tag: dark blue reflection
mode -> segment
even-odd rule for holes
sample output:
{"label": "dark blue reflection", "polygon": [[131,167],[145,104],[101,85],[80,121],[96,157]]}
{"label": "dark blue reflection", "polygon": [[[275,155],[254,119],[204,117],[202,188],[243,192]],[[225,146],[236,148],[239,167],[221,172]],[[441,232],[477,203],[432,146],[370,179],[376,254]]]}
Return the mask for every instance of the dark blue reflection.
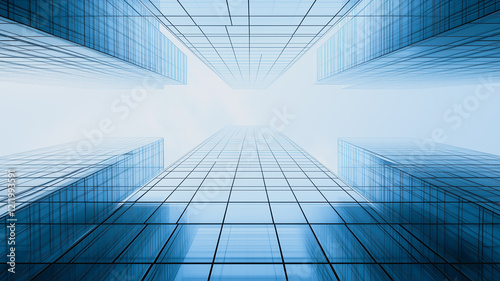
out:
{"label": "dark blue reflection", "polygon": [[149,203],[137,203],[133,204],[125,204],[106,221],[106,223],[122,223],[127,224],[125,223],[136,224],[145,223],[158,208],[160,205],[160,203],[153,204]]}
{"label": "dark blue reflection", "polygon": [[339,262],[346,263],[355,263],[374,262],[374,261],[363,247],[345,225],[312,225],[314,231],[330,262],[335,263]]}
{"label": "dark blue reflection", "polygon": [[211,266],[210,264],[157,264],[153,265],[150,271],[144,280],[152,281],[157,280],[179,281],[190,280],[194,281],[197,280],[207,280]]}
{"label": "dark blue reflection", "polygon": [[138,277],[144,275],[148,269],[148,265],[142,264],[69,264],[65,265],[61,264],[56,264],[49,267],[37,276],[37,280],[61,280],[65,281],[82,280],[138,280]]}
{"label": "dark blue reflection", "polygon": [[177,263],[185,262],[190,263],[208,263],[212,262],[221,225],[178,225],[161,254],[158,262]]}
{"label": "dark blue reflection", "polygon": [[98,227],[87,236],[79,243],[68,251],[58,262],[70,262],[70,261],[86,263],[105,262],[113,262],[119,255],[145,227],[144,225],[126,225],[115,224],[111,225],[102,225]]}
{"label": "dark blue reflection", "polygon": [[176,223],[179,219],[186,207],[187,203],[164,203],[158,207],[155,211],[149,218],[146,222],[149,223]]}
{"label": "dark blue reflection", "polygon": [[129,262],[138,263],[152,263],[158,255],[175,228],[175,225],[171,224],[163,225],[156,225],[148,225],[120,255],[115,261],[119,263],[131,263]]}
{"label": "dark blue reflection", "polygon": [[[412,279],[419,280],[439,281],[446,280],[469,280],[466,276],[462,275],[457,269],[450,265],[446,264],[383,264],[382,266],[391,276],[395,280],[407,280],[410,275]],[[484,280],[495,280],[496,278],[492,279],[481,279]]]}
{"label": "dark blue reflection", "polygon": [[341,204],[337,203],[332,203],[333,207],[346,223],[377,223],[378,221],[373,217],[362,207],[356,203],[345,203]]}
{"label": "dark blue reflection", "polygon": [[283,265],[265,264],[214,264],[213,269],[210,280],[231,281],[237,280],[252,281],[256,280],[277,281],[286,280]]}
{"label": "dark blue reflection", "polygon": [[[370,281],[391,280],[389,276],[385,273],[381,266],[377,264],[352,264],[346,263],[344,264],[334,264],[332,265],[334,269],[340,280],[357,280]],[[407,276],[407,280],[415,280],[410,277],[412,276]],[[415,279],[416,280],[420,279]]]}

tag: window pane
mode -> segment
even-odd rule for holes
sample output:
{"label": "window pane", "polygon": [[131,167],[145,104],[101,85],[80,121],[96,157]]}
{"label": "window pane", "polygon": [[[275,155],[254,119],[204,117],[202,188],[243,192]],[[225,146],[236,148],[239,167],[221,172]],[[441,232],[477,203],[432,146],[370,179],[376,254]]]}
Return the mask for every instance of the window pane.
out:
{"label": "window pane", "polygon": [[224,225],[215,261],[220,262],[262,263],[266,262],[282,262],[275,231],[274,226],[270,225],[254,225],[250,226],[230,225]]}
{"label": "window pane", "polygon": [[283,265],[275,265],[269,264],[261,265],[255,264],[257,265],[222,264],[214,264],[212,275],[210,280],[223,280],[232,281],[236,280],[249,281],[261,280],[270,281],[277,281],[286,280],[284,272]]}

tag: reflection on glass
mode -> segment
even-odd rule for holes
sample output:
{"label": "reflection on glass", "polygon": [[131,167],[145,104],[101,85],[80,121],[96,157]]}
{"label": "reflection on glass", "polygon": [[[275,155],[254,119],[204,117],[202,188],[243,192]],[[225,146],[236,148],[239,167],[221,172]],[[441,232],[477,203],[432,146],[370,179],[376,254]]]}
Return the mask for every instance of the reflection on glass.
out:
{"label": "reflection on glass", "polygon": [[216,245],[220,230],[220,225],[215,226],[213,225],[178,225],[161,255],[159,261],[162,262],[174,263],[191,262],[212,262]]}
{"label": "reflection on glass", "polygon": [[304,212],[309,223],[343,223],[342,219],[328,203],[302,203],[301,206]]}
{"label": "reflection on glass", "polygon": [[284,259],[285,262],[301,263],[306,262],[323,263],[327,262],[326,258],[321,250],[319,245],[310,228],[309,225],[278,225],[277,228]]}
{"label": "reflection on glass", "polygon": [[153,265],[149,273],[145,279],[149,281],[157,280],[180,281],[188,280],[192,281],[199,280],[207,280],[208,276],[211,266],[210,264],[157,264]]}
{"label": "reflection on glass", "polygon": [[[334,272],[329,264],[310,264],[302,263],[300,264],[286,264],[287,276],[289,281],[327,281],[336,280]],[[354,278],[350,280],[355,280]],[[361,278],[357,280],[362,280]]]}
{"label": "reflection on glass", "polygon": [[251,226],[229,225],[224,225],[221,236],[219,245],[216,256],[215,262],[228,262],[251,263],[262,263],[281,262],[281,257],[275,230],[273,225],[255,225]]}
{"label": "reflection on glass", "polygon": [[374,262],[368,253],[347,228],[345,225],[312,225],[314,231],[330,262],[334,263],[337,262],[355,263],[364,262]]}
{"label": "reflection on glass", "polygon": [[296,203],[272,203],[271,206],[273,217],[275,223],[307,223],[298,204]]}
{"label": "reflection on glass", "polygon": [[149,263],[153,262],[170,236],[176,225],[172,224],[160,225],[157,224],[153,225],[148,225],[126,249],[126,250],[122,252],[116,261],[126,263],[126,262]]}
{"label": "reflection on glass", "polygon": [[256,203],[229,203],[225,220],[224,223],[272,223],[271,215],[268,204]]}
{"label": "reflection on glass", "polygon": [[267,264],[214,264],[212,274],[210,280],[225,281],[232,281],[236,280],[249,281],[261,280],[268,281],[286,281],[283,265]]}
{"label": "reflection on glass", "polygon": [[180,219],[179,223],[222,223],[222,222],[226,208],[226,203],[209,203],[211,204],[203,203],[192,203],[188,205],[186,210]]}

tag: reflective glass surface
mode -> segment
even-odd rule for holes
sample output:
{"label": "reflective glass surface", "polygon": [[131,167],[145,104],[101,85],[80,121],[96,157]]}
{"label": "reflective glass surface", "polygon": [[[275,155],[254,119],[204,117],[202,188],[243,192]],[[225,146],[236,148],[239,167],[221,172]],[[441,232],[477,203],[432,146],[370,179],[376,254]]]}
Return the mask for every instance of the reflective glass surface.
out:
{"label": "reflective glass surface", "polygon": [[[6,185],[2,185],[0,200],[0,218],[5,229],[0,234],[0,243],[6,247],[0,247],[0,254],[6,256],[11,245],[16,247],[16,262],[25,265],[17,266],[16,279],[23,280],[34,276],[49,264],[58,261],[92,262],[98,260],[103,263],[112,261],[125,249],[124,244],[106,244],[118,233],[123,233],[123,241],[132,242],[133,238],[141,233],[143,226],[137,225],[129,229],[127,222],[144,222],[154,206],[137,204],[137,212],[129,211],[135,206],[129,204],[121,205],[121,202],[157,175],[163,170],[163,139],[151,138],[109,138],[93,144],[86,140],[0,157],[0,168],[5,171],[12,169],[16,171],[15,203],[16,207],[12,217]],[[15,244],[6,244],[10,233],[6,227],[12,222],[16,223]],[[121,216],[111,216],[116,225],[100,225],[118,209]],[[90,232],[79,246],[73,247],[74,243]],[[0,268],[6,271],[8,265],[4,262]],[[6,183],[6,174],[0,177]],[[104,237],[98,240],[92,240],[96,237]]]}
{"label": "reflective glass surface", "polygon": [[2,77],[17,78],[44,75],[44,78],[62,81],[74,76],[95,81],[113,78],[124,82],[131,81],[152,84],[186,84],[186,56],[162,33],[160,24],[139,0],[108,0],[90,1],[72,0],[68,1],[50,0],[1,0],[0,5],[0,71]]}
{"label": "reflective glass surface", "polygon": [[[392,167],[378,167],[377,157],[358,150],[355,154],[347,144],[341,144],[342,156],[373,161],[371,166],[361,168],[341,165],[341,172],[349,181],[356,175],[358,181],[349,186],[281,133],[262,127],[229,127],[218,132],[159,174],[152,180],[123,201],[121,205],[79,237],[78,241],[48,262],[27,264],[32,268],[41,267],[37,280],[59,279],[110,280],[117,278],[132,280],[437,280],[495,280],[498,275],[498,242],[494,235],[498,229],[496,217],[484,207],[469,201],[452,201],[452,188],[442,201],[427,204],[421,190],[429,191],[433,196],[444,197],[429,185],[423,188],[400,174],[394,176],[388,171],[376,175],[377,179],[399,180],[405,188],[411,186],[414,195],[403,189],[386,188],[378,182],[369,181],[369,188],[359,185],[360,178],[370,179],[374,171],[381,172]],[[447,159],[434,158],[434,166],[421,166],[429,177],[437,180],[443,178],[445,171],[436,170],[440,162],[448,164],[467,160],[468,169],[449,168],[446,173],[456,172],[469,177],[453,177],[456,184],[458,179],[489,184],[497,176],[495,156],[464,154],[460,157],[460,149],[439,150]],[[408,173],[426,160],[416,158],[398,167]],[[397,142],[387,141],[388,151],[398,151]],[[492,172],[477,182],[471,174]],[[396,156],[388,156],[381,161],[395,163]],[[475,214],[485,221],[474,224]],[[481,165],[481,169],[473,170],[474,165]],[[480,227],[482,236],[475,236]],[[407,197],[415,201],[398,200]],[[483,189],[467,190],[472,193]]]}
{"label": "reflective glass surface", "polygon": [[339,20],[338,16],[347,12],[353,5],[355,1],[339,0],[300,0],[274,1],[254,0],[250,1],[234,0],[212,0],[208,1],[188,0],[178,1],[170,0],[141,1],[149,7],[162,23],[230,86],[234,88],[266,88],[285,72],[294,63]]}
{"label": "reflective glass surface", "polygon": [[[373,208],[378,210],[375,216],[380,220],[401,226],[389,230],[386,226],[360,225],[353,229],[361,242],[366,241],[365,245],[368,250],[373,249],[373,257],[380,262],[398,262],[406,263],[416,260],[420,262],[433,262],[436,268],[402,265],[400,269],[392,268],[388,271],[401,276],[397,271],[403,269],[417,276],[449,276],[454,271],[443,265],[444,269],[436,265],[445,262],[471,280],[495,280],[500,274],[500,207],[500,156],[493,155],[425,140],[412,139],[362,138],[352,138],[339,140],[339,174],[350,184],[372,202]],[[366,213],[347,214],[353,220],[366,222]],[[395,237],[402,247],[387,247]],[[412,251],[404,250],[410,244],[416,248]],[[431,251],[423,250],[422,244],[426,244]],[[368,213],[375,214],[372,209],[367,209]],[[370,241],[371,237],[377,237],[377,241]]]}
{"label": "reflective glass surface", "polygon": [[499,54],[499,30],[500,0],[484,1],[455,0],[441,1],[417,0],[406,1],[396,0],[359,0],[353,9],[342,15],[332,30],[333,36],[318,49],[318,63],[317,80],[321,84],[386,86],[391,85],[408,87],[409,82],[420,86],[423,82],[432,83],[447,80],[457,83],[477,83],[478,79],[498,72],[500,59]]}

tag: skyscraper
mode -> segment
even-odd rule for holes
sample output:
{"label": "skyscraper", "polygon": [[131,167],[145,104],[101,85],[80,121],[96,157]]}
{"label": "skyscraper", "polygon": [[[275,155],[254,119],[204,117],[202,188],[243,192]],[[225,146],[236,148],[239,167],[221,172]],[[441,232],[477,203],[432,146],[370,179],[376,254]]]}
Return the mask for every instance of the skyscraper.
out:
{"label": "skyscraper", "polygon": [[326,84],[357,85],[363,84],[376,85],[401,84],[406,85],[410,82],[436,82],[446,80],[465,82],[476,82],[478,78],[489,74],[498,75],[499,51],[498,45],[500,1],[439,1],[417,0],[408,1],[392,0],[359,0],[349,12],[344,14],[333,29],[333,35],[318,51],[318,83]]}
{"label": "skyscraper", "polygon": [[101,280],[363,280],[407,280],[409,275],[416,280],[442,280],[467,278],[454,265],[446,262],[426,244],[412,237],[402,225],[385,221],[378,207],[349,186],[282,134],[262,127],[231,127],[218,132],[172,165],[125,201],[118,209],[84,235],[73,245],[47,266],[35,279],[74,280],[78,279]]}
{"label": "skyscraper", "polygon": [[339,175],[350,185],[371,201],[379,209],[384,220],[400,225],[408,239],[417,239],[428,246],[440,260],[459,270],[470,280],[496,280],[500,274],[500,160],[500,156],[427,141],[408,139],[360,139],[352,138],[339,140]]}
{"label": "skyscraper", "polygon": [[81,78],[100,79],[112,78],[116,80],[141,82],[145,79],[151,77],[162,83],[169,84],[186,84],[186,56],[162,33],[160,24],[138,0],[121,0],[88,1],[72,0],[68,1],[46,0],[0,0],[0,7],[0,71],[3,77],[7,75],[14,78],[18,76],[25,77],[33,74],[40,75],[59,80],[77,75]]}
{"label": "skyscraper", "polygon": [[[5,182],[9,179],[9,185],[2,185],[2,195],[0,199],[0,218],[4,227],[0,233],[1,255],[6,262],[2,263],[2,280],[7,277],[22,280],[30,279],[55,260],[87,232],[91,230],[103,221],[127,197],[163,170],[163,139],[147,138],[109,138],[93,144],[88,140],[84,140],[7,156],[0,158],[0,168],[9,173],[2,175],[1,179]],[[6,271],[11,268],[14,275]]]}
{"label": "skyscraper", "polygon": [[297,0],[279,1],[246,1],[240,0],[192,1],[153,0],[142,1],[163,24],[229,85],[234,88],[265,88],[269,86],[294,64],[298,59],[337,23],[341,15],[345,14],[352,8],[356,1],[340,0],[333,1],[329,0],[301,1]]}

